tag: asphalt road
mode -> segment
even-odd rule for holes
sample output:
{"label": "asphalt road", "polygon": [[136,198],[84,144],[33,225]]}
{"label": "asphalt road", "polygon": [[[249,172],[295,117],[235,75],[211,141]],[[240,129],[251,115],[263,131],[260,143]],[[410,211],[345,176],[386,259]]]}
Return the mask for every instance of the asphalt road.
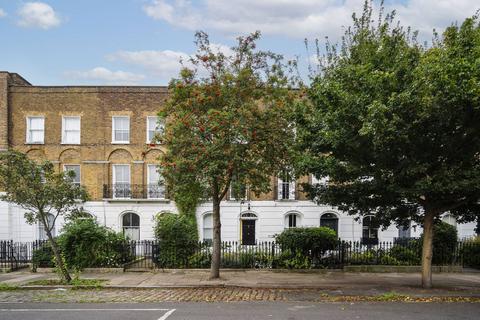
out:
{"label": "asphalt road", "polygon": [[20,304],[0,303],[0,320],[58,320],[62,319],[73,320],[104,320],[108,319],[121,320],[133,319],[138,320],[168,320],[193,319],[197,320],[260,319],[284,319],[288,320],[305,319],[340,320],[357,319],[379,320],[416,319],[414,320],[431,319],[439,320],[446,319],[480,319],[480,304],[476,303],[377,303],[298,303],[264,302],[196,303],[186,303],[128,304],[63,304],[41,303],[24,303]]}

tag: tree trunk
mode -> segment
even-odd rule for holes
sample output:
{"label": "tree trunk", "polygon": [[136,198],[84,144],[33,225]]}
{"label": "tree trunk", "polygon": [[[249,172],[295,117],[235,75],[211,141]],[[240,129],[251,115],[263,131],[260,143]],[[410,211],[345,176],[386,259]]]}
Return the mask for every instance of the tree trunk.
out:
{"label": "tree trunk", "polygon": [[433,246],[433,236],[434,238],[433,229],[435,214],[436,213],[426,210],[425,215],[423,229],[423,235],[422,258],[422,287],[426,289],[432,288],[432,268]]}
{"label": "tree trunk", "polygon": [[48,239],[52,248],[53,253],[55,257],[56,262],[56,266],[60,271],[61,274],[63,278],[68,284],[70,283],[72,279],[65,265],[64,265],[62,257],[60,251],[56,242],[52,235],[50,230],[48,224],[46,224],[45,227]]}
{"label": "tree trunk", "polygon": [[211,266],[210,279],[218,279],[220,276],[221,249],[221,233],[220,210],[220,200],[218,194],[213,195],[213,248]]}

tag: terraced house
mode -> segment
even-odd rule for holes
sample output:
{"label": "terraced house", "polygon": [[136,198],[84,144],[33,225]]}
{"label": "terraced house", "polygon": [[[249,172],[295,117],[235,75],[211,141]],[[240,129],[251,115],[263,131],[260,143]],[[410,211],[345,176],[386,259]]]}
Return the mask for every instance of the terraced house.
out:
{"label": "terraced house", "polygon": [[[162,185],[156,164],[164,149],[163,145],[155,145],[151,141],[160,125],[156,114],[168,95],[167,87],[113,86],[34,86],[16,73],[0,72],[0,150],[11,148],[21,151],[36,160],[49,160],[60,170],[73,170],[76,174],[75,183],[85,185],[92,199],[84,204],[84,208],[101,223],[118,231],[123,231],[132,239],[152,239],[154,217],[164,212],[176,212],[174,201],[170,199],[166,187]],[[399,237],[415,237],[421,235],[420,227],[412,224],[410,228],[399,228],[392,226],[386,230],[379,230],[371,215],[359,220],[328,206],[318,205],[308,199],[301,193],[299,184],[303,182],[322,183],[313,177],[301,177],[295,181],[280,174],[272,179],[272,192],[255,197],[246,190],[240,195],[229,194],[222,204],[222,239],[228,241],[241,241],[244,245],[253,244],[257,241],[271,240],[285,228],[305,226],[328,226],[334,229],[342,239],[368,242],[389,241]],[[0,202],[0,240],[28,241],[46,238],[43,229],[39,226],[25,224],[23,209],[9,203]],[[212,236],[212,203],[204,202],[196,209],[200,237],[209,240]],[[474,235],[475,223],[459,224],[450,216],[446,215],[444,220],[457,226],[461,238]],[[60,219],[55,227],[55,233],[60,232],[63,223]]]}

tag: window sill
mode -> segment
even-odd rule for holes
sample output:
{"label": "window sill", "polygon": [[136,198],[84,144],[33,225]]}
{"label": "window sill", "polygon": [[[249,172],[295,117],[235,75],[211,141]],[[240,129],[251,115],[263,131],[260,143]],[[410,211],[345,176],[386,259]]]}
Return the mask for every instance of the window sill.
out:
{"label": "window sill", "polygon": [[43,145],[46,143],[42,142],[25,142],[25,145]]}
{"label": "window sill", "polygon": [[125,145],[130,144],[129,140],[128,142],[114,141],[112,141],[112,144],[121,145]]}
{"label": "window sill", "polygon": [[70,143],[62,142],[59,144],[64,145],[81,145],[81,143]]}
{"label": "window sill", "polygon": [[295,199],[278,199],[274,201],[278,202],[296,202],[299,200]]}

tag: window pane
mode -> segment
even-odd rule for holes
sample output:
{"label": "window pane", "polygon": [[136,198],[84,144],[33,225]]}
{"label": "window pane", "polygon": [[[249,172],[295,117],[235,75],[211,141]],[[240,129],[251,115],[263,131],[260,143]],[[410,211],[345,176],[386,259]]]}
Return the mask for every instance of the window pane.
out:
{"label": "window pane", "polygon": [[160,175],[157,169],[157,166],[155,165],[148,165],[148,183],[151,184],[158,184],[160,180]]}
{"label": "window pane", "polygon": [[129,140],[129,118],[127,117],[114,117],[113,120],[114,137],[114,141],[124,142],[128,142]]}
{"label": "window pane", "polygon": [[116,184],[121,183],[130,183],[130,169],[128,165],[115,165],[114,168],[114,181]]}
{"label": "window pane", "polygon": [[159,118],[157,117],[148,117],[147,120],[147,138],[148,142],[151,142],[157,133],[159,133],[161,130],[162,125],[158,123]]}
{"label": "window pane", "polygon": [[75,173],[75,177],[72,178],[73,183],[78,184],[80,184],[80,165],[65,165],[64,170],[67,171],[72,171]]}
{"label": "window pane", "polygon": [[204,216],[203,221],[203,239],[205,240],[209,240],[213,239],[213,218],[211,214],[208,214]]}
{"label": "window pane", "polygon": [[64,117],[65,130],[72,130],[79,131],[80,129],[80,117]]}
{"label": "window pane", "polygon": [[43,130],[41,131],[36,130],[34,131],[30,131],[30,142],[43,142],[44,135],[44,131]]}
{"label": "window pane", "polygon": [[148,120],[148,130],[155,131],[157,126],[158,117],[149,117]]}
{"label": "window pane", "polygon": [[32,143],[43,143],[44,141],[44,118],[42,117],[29,117],[27,121],[28,128],[27,137],[27,142]]}
{"label": "window pane", "polygon": [[33,130],[44,130],[44,118],[42,117],[31,117],[30,120],[30,129]]}

